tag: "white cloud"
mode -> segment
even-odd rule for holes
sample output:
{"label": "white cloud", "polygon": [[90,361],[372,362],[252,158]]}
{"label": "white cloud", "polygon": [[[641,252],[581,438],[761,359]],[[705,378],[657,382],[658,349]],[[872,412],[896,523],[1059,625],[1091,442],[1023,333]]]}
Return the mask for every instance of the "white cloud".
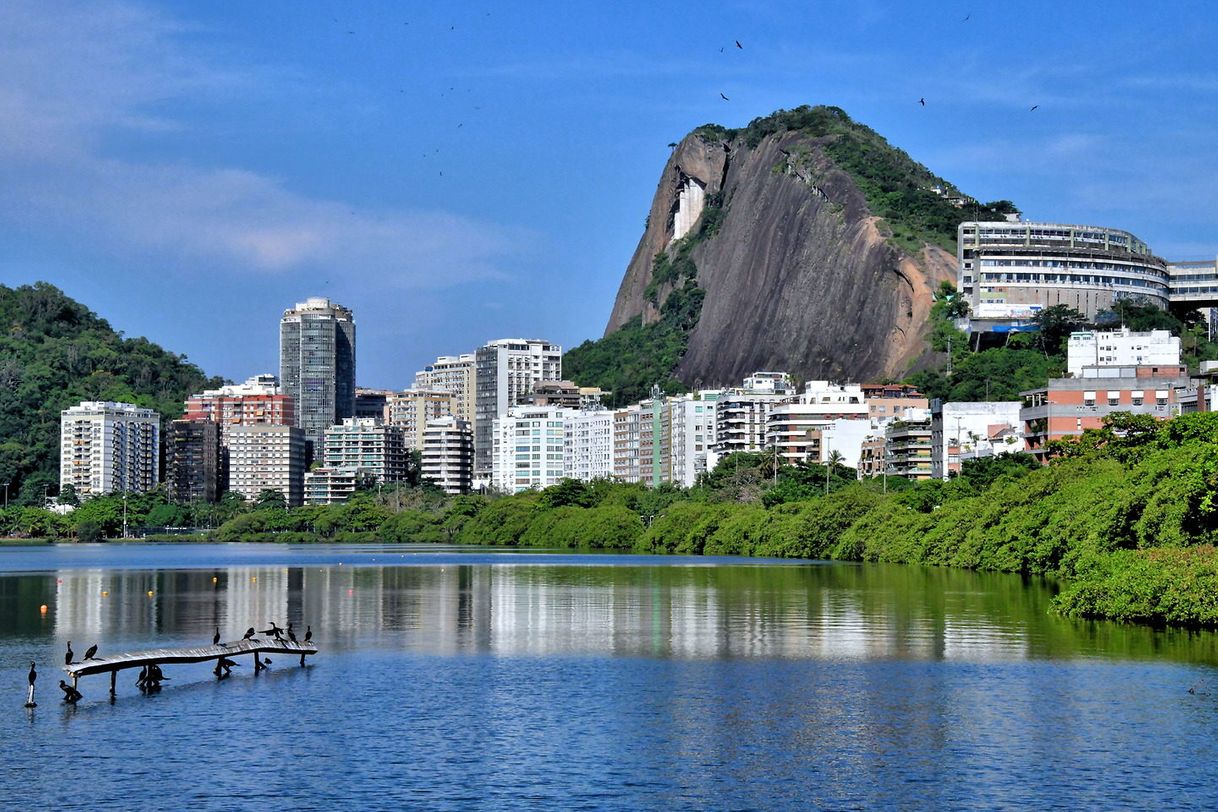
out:
{"label": "white cloud", "polygon": [[[203,98],[214,102],[265,95],[268,83],[284,82],[285,68],[233,66],[241,60],[194,44],[199,32],[152,10],[121,2],[70,5],[12,0],[0,6],[0,178],[7,193],[0,202],[0,217],[28,228],[64,233],[96,247],[232,270],[280,273],[329,267],[376,273],[377,282],[412,287],[439,287],[498,275],[498,261],[522,252],[532,240],[528,234],[444,212],[369,209],[294,191],[288,182],[248,169],[190,159],[139,159],[141,139],[158,147],[158,155],[191,123],[166,112],[173,104]],[[115,151],[114,141],[137,144]]]}

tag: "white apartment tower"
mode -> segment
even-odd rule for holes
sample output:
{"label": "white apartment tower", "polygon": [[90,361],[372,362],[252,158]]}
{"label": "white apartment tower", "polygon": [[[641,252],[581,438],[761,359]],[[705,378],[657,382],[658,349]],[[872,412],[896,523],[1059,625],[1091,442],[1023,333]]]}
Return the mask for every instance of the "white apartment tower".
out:
{"label": "white apartment tower", "polygon": [[490,477],[492,470],[493,420],[505,416],[510,408],[520,403],[531,394],[538,381],[556,381],[562,379],[561,346],[539,339],[500,339],[486,344],[475,352],[475,477],[481,480]]}
{"label": "white apartment tower", "polygon": [[521,407],[511,407],[506,414],[491,421],[491,486],[503,492],[515,493],[531,489],[539,489],[558,484],[564,477],[565,441],[565,422],[573,411],[557,407]]}
{"label": "white apartment tower", "polygon": [[575,411],[568,414],[565,421],[565,440],[564,477],[584,481],[596,479],[608,479],[614,477],[614,412],[604,409]]}
{"label": "white apartment tower", "polygon": [[433,482],[447,493],[455,495],[469,493],[472,487],[473,469],[473,431],[469,422],[452,416],[446,416],[428,422],[424,431],[421,466],[422,478]]}
{"label": "white apartment tower", "polygon": [[416,389],[403,390],[389,397],[386,406],[387,422],[402,428],[408,448],[423,449],[425,427],[429,422],[445,416],[456,416],[457,398],[451,392],[440,389]]}
{"label": "white apartment tower", "polygon": [[150,491],[157,485],[160,460],[160,417],[155,411],[128,403],[87,401],[61,412],[60,488],[71,484],[80,497],[117,492],[140,493]]}

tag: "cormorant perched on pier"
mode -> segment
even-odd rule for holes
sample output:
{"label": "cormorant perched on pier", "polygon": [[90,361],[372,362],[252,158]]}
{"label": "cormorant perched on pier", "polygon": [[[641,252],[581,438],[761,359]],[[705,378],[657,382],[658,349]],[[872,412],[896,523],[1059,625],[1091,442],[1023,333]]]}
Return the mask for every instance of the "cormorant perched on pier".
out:
{"label": "cormorant perched on pier", "polygon": [[95,642],[95,644],[88,648],[85,653],[84,658],[86,661],[94,658],[98,648],[98,646]]}
{"label": "cormorant perched on pier", "polygon": [[312,635],[311,628],[311,624],[307,628],[304,640],[307,643],[311,642]]}
{"label": "cormorant perched on pier", "polygon": [[73,661],[74,654],[71,647],[71,643],[72,642],[68,641],[67,646],[67,650],[65,656],[65,665],[71,665]]}
{"label": "cormorant perched on pier", "polygon": [[28,676],[28,683],[31,687],[35,684],[37,677],[35,662],[31,662],[30,669]]}
{"label": "cormorant perched on pier", "polygon": [[293,624],[289,623],[287,629],[287,635],[290,641],[294,644],[298,643],[297,639],[292,629],[292,625]]}
{"label": "cormorant perched on pier", "polygon": [[148,680],[148,669],[146,665],[141,668],[135,684],[135,685],[143,690]]}
{"label": "cormorant perched on pier", "polygon": [[277,626],[274,621],[272,621],[269,628],[258,633],[272,635],[277,639],[282,639],[283,629]]}
{"label": "cormorant perched on pier", "polygon": [[220,644],[220,631],[217,625],[215,633],[213,637],[213,646],[216,646]]}
{"label": "cormorant perched on pier", "polygon": [[251,639],[256,633],[255,627],[251,627],[244,633],[243,639]]}

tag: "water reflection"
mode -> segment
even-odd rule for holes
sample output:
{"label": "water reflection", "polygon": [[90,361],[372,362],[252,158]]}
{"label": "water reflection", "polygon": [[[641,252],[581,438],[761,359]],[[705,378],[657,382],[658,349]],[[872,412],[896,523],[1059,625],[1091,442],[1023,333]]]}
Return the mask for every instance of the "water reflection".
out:
{"label": "water reflection", "polygon": [[300,630],[312,623],[317,641],[336,649],[384,647],[439,654],[478,652],[509,655],[589,654],[701,659],[766,658],[849,660],[899,659],[979,661],[1098,655],[1165,657],[1215,663],[1215,636],[1210,633],[1164,631],[1065,620],[1049,614],[1050,585],[1017,577],[904,567],[804,564],[745,566],[633,565],[628,557],[611,566],[574,563],[572,557],[539,556],[531,565],[468,564],[380,566],[232,566],[207,570],[64,569],[54,573],[0,575],[0,636],[103,641],[112,650],[127,641],[188,642],[209,639],[215,625],[226,639],[237,639],[248,626],[290,621]]}

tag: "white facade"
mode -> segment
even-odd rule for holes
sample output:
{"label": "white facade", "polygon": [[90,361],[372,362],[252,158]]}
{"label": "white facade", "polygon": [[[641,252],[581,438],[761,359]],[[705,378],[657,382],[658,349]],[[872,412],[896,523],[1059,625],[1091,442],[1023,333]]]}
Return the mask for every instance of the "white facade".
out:
{"label": "white facade", "polygon": [[322,458],[327,469],[358,471],[382,483],[403,481],[406,477],[408,445],[402,427],[373,418],[345,418],[341,424],[325,429]]}
{"label": "white facade", "polygon": [[278,377],[271,373],[263,373],[251,377],[241,384],[229,384],[213,390],[206,390],[194,397],[210,398],[222,397],[266,396],[283,394],[283,390],[279,383]]}
{"label": "white facade", "polygon": [[844,455],[843,464],[857,467],[863,439],[873,432],[866,399],[859,384],[837,384],[825,381],[810,381],[796,402],[777,405],[772,408],[767,420],[766,447],[777,449],[783,460],[789,463],[804,461],[823,463],[834,450]]}
{"label": "white facade", "polygon": [[455,399],[452,414],[459,419],[469,422],[472,426],[475,413],[475,353],[466,353],[456,356],[440,356],[434,362],[415,374],[413,390],[436,390],[450,392]]}
{"label": "white facade", "polygon": [[159,478],[160,456],[160,417],[155,411],[127,403],[86,401],[61,412],[60,487],[72,485],[80,497],[116,492],[147,492],[155,487]]}
{"label": "white facade", "polygon": [[491,421],[490,478],[492,487],[502,492],[513,493],[555,485],[565,477],[565,422],[574,411],[557,407],[522,407],[511,407],[506,414]]}
{"label": "white facade", "polygon": [[[1001,449],[1005,454],[1024,450],[1023,435],[1023,422],[1020,417],[1022,402],[944,402],[934,400],[931,407],[932,478],[947,479],[951,474],[959,471],[960,454],[979,448],[982,443],[1002,437]],[[1019,438],[1013,443],[1006,442],[1005,437]]]}
{"label": "white facade", "polygon": [[248,500],[255,500],[266,489],[280,491],[290,507],[302,504],[305,457],[305,434],[298,427],[263,424],[231,426],[229,436],[229,489],[242,495]]}
{"label": "white facade", "polygon": [[1104,332],[1085,331],[1075,332],[1070,335],[1067,348],[1067,371],[1075,377],[1083,377],[1083,367],[1144,366],[1179,366],[1181,354],[1180,337],[1172,336],[1168,330],[1155,330],[1147,332],[1131,332],[1127,327],[1116,331]]}
{"label": "white facade", "polygon": [[470,422],[451,416],[430,420],[425,429],[421,465],[422,478],[430,480],[449,494],[465,494],[471,491],[473,474],[473,432]]}
{"label": "white facade", "polygon": [[722,395],[716,405],[716,437],[714,447],[717,455],[722,456],[735,452],[763,450],[766,446],[767,421],[772,410],[790,399],[786,395],[766,394],[745,394],[733,392]]}
{"label": "white facade", "polygon": [[584,481],[613,478],[614,474],[614,412],[608,409],[571,411],[565,419],[564,477]]}
{"label": "white facade", "polygon": [[716,407],[720,394],[719,390],[704,390],[697,393],[684,395],[669,399],[668,404],[671,436],[670,449],[671,457],[670,476],[672,483],[687,487],[694,485],[698,476],[708,471],[708,459],[716,439]]}
{"label": "white facade", "polygon": [[701,182],[691,177],[686,177],[678,193],[677,208],[673,218],[673,241],[680,239],[688,233],[697,222],[703,210],[705,202],[705,189]]}
{"label": "white facade", "polygon": [[741,387],[744,392],[756,394],[793,395],[797,392],[790,373],[779,371],[757,371],[744,379]]}
{"label": "white facade", "polygon": [[640,434],[642,430],[642,410],[640,404],[633,404],[613,412],[613,477],[624,482],[640,482]]}
{"label": "white facade", "polygon": [[502,339],[487,343],[475,352],[475,477],[481,479],[491,475],[493,447],[493,420],[505,416],[510,408],[520,403],[531,394],[536,383],[543,381],[557,381],[562,379],[562,350],[560,346],[540,339]]}

